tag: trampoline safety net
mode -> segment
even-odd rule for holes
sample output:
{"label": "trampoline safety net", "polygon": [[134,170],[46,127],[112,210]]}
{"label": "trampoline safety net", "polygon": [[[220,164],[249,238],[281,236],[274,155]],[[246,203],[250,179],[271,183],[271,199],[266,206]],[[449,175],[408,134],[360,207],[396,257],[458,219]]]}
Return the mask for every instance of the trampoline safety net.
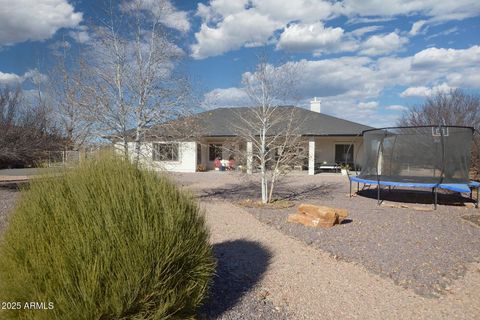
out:
{"label": "trampoline safety net", "polygon": [[400,127],[376,129],[364,131],[364,155],[359,178],[369,180],[402,182],[407,183],[469,183],[469,173],[473,132],[473,128],[469,127],[447,126],[419,126],[417,127]]}

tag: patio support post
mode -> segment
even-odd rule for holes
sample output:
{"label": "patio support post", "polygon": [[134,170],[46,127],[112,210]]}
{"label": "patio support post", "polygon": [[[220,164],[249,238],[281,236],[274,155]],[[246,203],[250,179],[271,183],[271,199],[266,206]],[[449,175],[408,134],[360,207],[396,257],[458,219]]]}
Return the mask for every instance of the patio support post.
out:
{"label": "patio support post", "polygon": [[314,137],[310,137],[309,140],[309,149],[308,174],[310,175],[314,175],[315,173],[315,141]]}
{"label": "patio support post", "polygon": [[253,145],[252,141],[247,141],[246,149],[247,153],[247,174],[252,174],[253,170],[252,171],[253,161]]}

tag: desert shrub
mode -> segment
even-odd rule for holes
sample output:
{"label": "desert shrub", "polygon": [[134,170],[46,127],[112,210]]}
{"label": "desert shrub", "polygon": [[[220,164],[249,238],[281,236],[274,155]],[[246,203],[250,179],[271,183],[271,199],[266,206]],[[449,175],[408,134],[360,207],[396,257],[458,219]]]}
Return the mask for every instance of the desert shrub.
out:
{"label": "desert shrub", "polygon": [[129,163],[118,159],[104,157],[99,160],[90,160],[78,168],[64,173],[58,177],[45,177],[32,182],[28,190],[23,191],[0,246],[0,301],[20,302],[23,309],[26,302],[39,302],[36,307],[53,308],[49,310],[22,310],[0,314],[0,318],[25,319],[188,319],[194,317],[196,310],[205,298],[214,270],[214,260],[203,218],[195,201],[166,178],[150,172],[139,170]]}

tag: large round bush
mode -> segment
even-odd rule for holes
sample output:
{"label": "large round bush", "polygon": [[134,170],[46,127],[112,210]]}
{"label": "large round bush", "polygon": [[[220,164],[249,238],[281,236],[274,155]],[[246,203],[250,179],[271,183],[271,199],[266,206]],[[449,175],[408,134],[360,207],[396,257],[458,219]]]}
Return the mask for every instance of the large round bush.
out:
{"label": "large round bush", "polygon": [[20,310],[0,311],[0,319],[191,319],[204,299],[214,271],[214,261],[211,247],[208,242],[208,233],[196,202],[167,179],[150,172],[139,170],[129,163],[115,158],[103,158],[99,160],[90,161],[75,169],[56,177],[42,178],[32,182],[28,190],[23,191],[18,204],[9,221],[9,225],[0,244],[0,301],[11,302],[10,307],[21,306]]}

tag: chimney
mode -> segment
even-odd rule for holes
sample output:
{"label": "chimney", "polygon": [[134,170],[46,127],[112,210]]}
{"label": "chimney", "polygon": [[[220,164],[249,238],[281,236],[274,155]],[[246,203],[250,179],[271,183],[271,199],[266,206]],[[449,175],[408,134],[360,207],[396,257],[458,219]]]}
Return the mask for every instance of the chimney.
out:
{"label": "chimney", "polygon": [[310,110],[314,112],[320,113],[321,111],[321,100],[316,97],[313,97],[315,98],[311,101],[310,102]]}

